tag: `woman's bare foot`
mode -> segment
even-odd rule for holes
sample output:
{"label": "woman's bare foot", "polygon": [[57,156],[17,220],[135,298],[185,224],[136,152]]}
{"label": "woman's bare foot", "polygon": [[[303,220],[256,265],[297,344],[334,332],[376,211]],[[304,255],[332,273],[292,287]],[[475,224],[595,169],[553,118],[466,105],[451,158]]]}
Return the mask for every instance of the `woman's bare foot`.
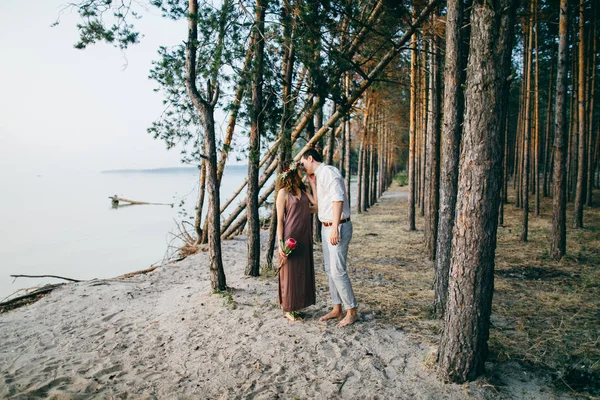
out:
{"label": "woman's bare foot", "polygon": [[302,320],[302,319],[297,313],[293,312],[285,312],[284,315],[287,319],[293,322],[296,322]]}
{"label": "woman's bare foot", "polygon": [[358,320],[358,315],[355,309],[350,309],[352,310],[347,310],[346,317],[345,315],[344,319],[337,324],[337,327],[344,327],[352,324]]}
{"label": "woman's bare foot", "polygon": [[335,309],[323,316],[318,320],[322,322],[324,322],[333,319],[339,319],[342,315],[341,310],[337,310]]}

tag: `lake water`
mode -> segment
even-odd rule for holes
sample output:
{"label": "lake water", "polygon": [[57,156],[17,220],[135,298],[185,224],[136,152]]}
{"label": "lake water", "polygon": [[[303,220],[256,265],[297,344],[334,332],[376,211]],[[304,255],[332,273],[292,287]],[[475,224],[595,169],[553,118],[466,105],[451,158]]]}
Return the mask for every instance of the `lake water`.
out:
{"label": "lake water", "polygon": [[[10,274],[45,275],[56,275],[83,280],[112,277],[146,268],[161,261],[165,256],[175,231],[175,220],[189,219],[193,223],[198,187],[198,169],[186,168],[157,172],[83,173],[75,172],[37,175],[33,174],[3,174],[3,194],[0,198],[0,220],[2,227],[0,234],[0,300],[21,288],[65,281],[53,279],[10,278]],[[247,166],[226,167],[222,183],[221,198],[223,204],[247,177]],[[174,203],[174,207],[159,205],[141,205],[112,208],[109,196],[115,195],[134,200],[161,203]],[[236,206],[243,197],[238,197],[232,206]]]}

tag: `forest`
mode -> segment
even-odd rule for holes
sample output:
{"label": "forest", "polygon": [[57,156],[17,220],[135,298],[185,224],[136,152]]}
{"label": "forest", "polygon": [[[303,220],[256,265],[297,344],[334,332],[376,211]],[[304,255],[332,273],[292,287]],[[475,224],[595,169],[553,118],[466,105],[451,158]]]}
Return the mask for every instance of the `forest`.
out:
{"label": "forest", "polygon": [[[578,257],[568,238],[588,232],[598,241],[599,145],[598,66],[598,1],[589,0],[463,0],[398,2],[389,0],[252,0],[190,1],[168,0],[134,1],[86,0],[71,5],[80,15],[78,50],[102,41],[123,50],[143,40],[134,23],[150,8],[159,9],[163,17],[187,23],[187,34],[182,27],[182,45],[160,48],[149,75],[164,98],[165,110],[147,131],[169,148],[181,146],[183,162],[198,166],[200,190],[194,228],[186,233],[185,251],[205,250],[209,253],[212,290],[227,290],[227,280],[221,257],[221,242],[245,232],[248,238],[246,275],[260,276],[261,266],[260,229],[269,229],[267,258],[270,265],[275,242],[274,174],[311,147],[323,152],[325,162],[341,169],[348,192],[356,189],[357,213],[368,213],[386,189],[402,176],[408,187],[404,224],[395,227],[400,237],[418,229],[424,232],[424,255],[433,270],[431,316],[442,321],[436,362],[441,380],[458,383],[474,380],[483,373],[490,350],[490,338],[498,233],[516,211],[519,217],[509,221],[521,244],[536,240],[550,262],[565,263]],[[598,338],[599,276],[595,274],[585,288],[597,317],[586,325],[587,344],[588,364],[579,365],[576,355],[571,368],[593,380],[600,377]],[[242,154],[248,162],[248,178],[230,199],[220,199],[219,186],[232,149]],[[531,236],[532,228],[543,216],[552,220],[548,235]],[[227,124],[221,132],[215,123],[215,111],[227,113]],[[271,219],[260,220],[260,207],[270,207]],[[593,266],[600,260],[596,254],[580,262]],[[237,200],[238,206],[228,216],[221,213]],[[206,201],[209,212],[203,221],[201,211]]]}

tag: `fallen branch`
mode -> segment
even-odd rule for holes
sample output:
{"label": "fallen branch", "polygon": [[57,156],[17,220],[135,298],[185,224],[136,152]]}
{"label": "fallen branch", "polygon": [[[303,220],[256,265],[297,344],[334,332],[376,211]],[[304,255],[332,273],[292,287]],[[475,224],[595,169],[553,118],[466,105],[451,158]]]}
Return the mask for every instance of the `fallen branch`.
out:
{"label": "fallen branch", "polygon": [[52,278],[61,279],[73,282],[81,282],[81,280],[71,279],[73,278],[68,278],[60,276],[52,275],[10,275],[10,277],[19,278],[19,277],[28,278]]}
{"label": "fallen branch", "polygon": [[159,267],[161,265],[155,265],[157,266],[152,266],[146,269],[133,272],[122,275],[115,278],[120,280],[129,278],[142,274],[146,274],[153,271]]}

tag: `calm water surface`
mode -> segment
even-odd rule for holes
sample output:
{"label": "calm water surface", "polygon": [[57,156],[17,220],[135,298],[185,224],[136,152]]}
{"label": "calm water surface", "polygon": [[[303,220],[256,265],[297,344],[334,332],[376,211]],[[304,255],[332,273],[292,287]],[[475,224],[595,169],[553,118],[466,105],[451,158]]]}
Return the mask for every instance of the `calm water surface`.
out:
{"label": "calm water surface", "polygon": [[[189,217],[193,218],[198,186],[198,173],[194,168],[164,172],[84,173],[80,172],[35,174],[4,173],[2,177],[2,194],[0,198],[0,257],[0,300],[21,288],[64,281],[52,279],[36,279],[20,278],[13,282],[9,274],[56,275],[85,280],[96,278],[108,278],[146,268],[162,260],[174,235],[169,233],[175,231],[174,219],[180,221]],[[226,168],[223,180],[221,198],[223,203],[248,175],[245,166]],[[127,199],[161,203],[174,203],[174,207],[157,205],[141,205],[113,208],[108,197],[116,194]]]}

